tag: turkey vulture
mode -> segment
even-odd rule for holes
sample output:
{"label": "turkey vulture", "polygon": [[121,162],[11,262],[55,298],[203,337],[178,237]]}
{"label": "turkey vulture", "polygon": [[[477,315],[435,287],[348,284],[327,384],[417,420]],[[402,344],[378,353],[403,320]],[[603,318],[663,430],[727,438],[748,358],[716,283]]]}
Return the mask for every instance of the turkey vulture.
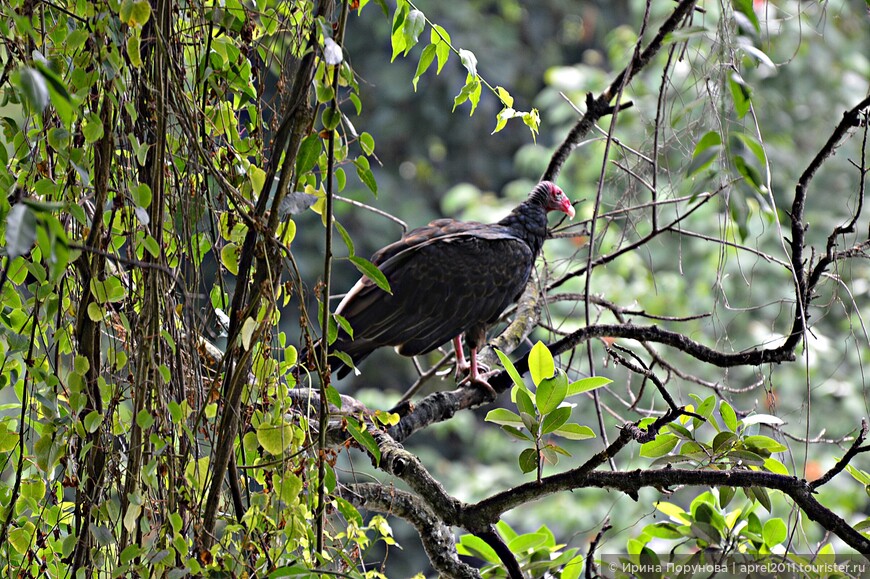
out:
{"label": "turkey vulture", "polygon": [[[547,212],[557,209],[572,218],[576,212],[562,190],[552,182],[542,181],[534,187],[528,198],[498,223],[490,224],[441,219],[409,232],[400,239],[376,252],[371,260],[383,273],[389,282],[392,293],[386,293],[365,276],[359,280],[341,301],[335,312],[347,319],[353,331],[353,338],[341,328],[331,349],[346,353],[356,365],[376,349],[385,346],[395,346],[400,354],[410,356],[428,353],[452,339],[456,351],[458,372],[468,370],[470,381],[489,387],[479,373],[476,357],[477,349],[484,344],[486,328],[495,322],[506,308],[518,299],[527,283],[547,233]],[[352,369],[334,357],[332,366],[341,378]],[[470,351],[470,365],[463,356],[460,338],[463,333]]]}

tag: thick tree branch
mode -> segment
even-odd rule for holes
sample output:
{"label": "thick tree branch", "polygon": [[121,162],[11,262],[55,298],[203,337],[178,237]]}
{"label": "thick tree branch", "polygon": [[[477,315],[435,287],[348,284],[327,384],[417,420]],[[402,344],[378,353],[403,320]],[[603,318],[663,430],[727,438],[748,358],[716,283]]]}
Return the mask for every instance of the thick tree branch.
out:
{"label": "thick tree branch", "polygon": [[342,496],[357,507],[370,511],[398,516],[413,525],[419,534],[424,548],[432,565],[440,576],[458,579],[479,579],[480,575],[478,571],[460,560],[457,554],[452,530],[418,497],[408,492],[375,483],[359,483],[343,486]]}

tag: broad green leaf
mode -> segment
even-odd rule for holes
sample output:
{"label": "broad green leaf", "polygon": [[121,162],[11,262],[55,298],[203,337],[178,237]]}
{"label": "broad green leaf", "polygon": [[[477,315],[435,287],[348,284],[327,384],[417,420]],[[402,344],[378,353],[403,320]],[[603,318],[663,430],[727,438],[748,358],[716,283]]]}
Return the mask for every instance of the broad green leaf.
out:
{"label": "broad green leaf", "polygon": [[768,547],[772,547],[781,543],[787,538],[787,527],[781,518],[773,518],[768,520],[764,524],[762,534],[765,543]]}
{"label": "broad green leaf", "polygon": [[583,440],[595,438],[595,433],[587,426],[574,423],[567,423],[552,432],[551,434],[572,440]]}
{"label": "broad green leaf", "polygon": [[472,556],[493,564],[499,564],[500,560],[497,554],[488,544],[478,537],[468,534],[462,536],[456,546],[458,554],[468,556]]}
{"label": "broad green leaf", "polygon": [[522,389],[526,388],[524,381],[508,356],[503,352],[495,348],[495,351],[505,370],[506,370],[516,386]]}
{"label": "broad green leaf", "polygon": [[653,441],[643,444],[640,451],[640,456],[648,458],[657,458],[666,455],[676,447],[679,439],[674,434],[660,434]]}
{"label": "broad green leaf", "polygon": [[346,246],[348,251],[348,256],[353,256],[355,253],[355,247],[353,242],[348,232],[337,220],[333,222],[335,226]]}
{"label": "broad green leaf", "polygon": [[369,161],[365,157],[361,156],[356,158],[353,162],[356,168],[358,177],[363,184],[377,197],[378,191],[377,183],[371,170]]}
{"label": "broad green leaf", "polygon": [[542,533],[526,533],[516,537],[508,542],[508,547],[512,553],[522,554],[536,549],[544,545],[548,538],[546,534]]}
{"label": "broad green leaf", "polygon": [[655,505],[656,509],[663,513],[675,521],[681,524],[690,525],[692,521],[687,515],[686,511],[680,507],[672,503],[664,502],[657,502]]}
{"label": "broad green leaf", "polygon": [[376,266],[366,259],[358,256],[351,256],[349,259],[357,268],[360,272],[376,284],[380,288],[384,291],[391,294],[392,293],[387,279],[381,271]]}
{"label": "broad green leaf", "polygon": [[749,448],[764,450],[772,453],[783,452],[787,450],[786,446],[771,438],[761,435],[756,435],[752,436],[749,436],[743,439],[744,445]]}
{"label": "broad green leaf", "polygon": [[341,112],[337,109],[331,107],[323,108],[322,117],[321,115],[323,127],[327,130],[334,130],[339,124],[341,120]]}
{"label": "broad green leaf", "polygon": [[265,183],[266,173],[264,170],[252,164],[248,169],[248,176],[250,180],[254,194],[259,196],[263,189]]}
{"label": "broad green leaf", "polygon": [[432,28],[430,36],[430,42],[435,45],[438,64],[436,73],[439,74],[448,60],[449,56],[451,53],[450,40],[450,36],[444,28],[436,24]]}
{"label": "broad green leaf", "polygon": [[375,143],[374,139],[371,134],[367,132],[364,132],[359,135],[359,143],[363,151],[367,155],[372,155],[375,149]]}
{"label": "broad green leaf", "polygon": [[101,139],[104,134],[104,129],[102,121],[97,114],[92,112],[86,117],[82,123],[82,133],[84,136],[87,143],[92,144]]}
{"label": "broad green leaf", "polygon": [[23,555],[25,553],[29,550],[33,541],[34,535],[36,528],[32,522],[26,521],[23,527],[18,527],[13,529],[8,532],[8,542],[18,553]]}
{"label": "broad green leaf", "polygon": [[536,413],[535,403],[533,398],[531,392],[524,388],[519,388],[515,391],[514,396],[517,407],[521,414],[525,413],[533,417]]}
{"label": "broad green leaf", "polygon": [[536,404],[539,412],[543,417],[552,412],[564,401],[568,386],[567,377],[563,371],[559,370],[554,377],[542,379],[536,390]]}
{"label": "broad green leaf", "polygon": [[28,67],[23,67],[13,78],[32,109],[37,113],[41,113],[45,108],[49,101],[49,92],[45,77],[36,69]]}
{"label": "broad green leaf", "polygon": [[408,12],[403,24],[402,32],[405,40],[404,55],[407,55],[410,50],[417,44],[420,34],[425,27],[426,22],[424,14],[419,10],[415,9]]}
{"label": "broad green leaf", "polygon": [[147,208],[150,206],[152,199],[152,192],[150,186],[143,183],[137,185],[130,188],[130,192],[135,205],[143,208]]}
{"label": "broad green leaf", "polygon": [[262,422],[257,427],[256,432],[257,440],[266,452],[274,456],[281,456],[294,442],[294,426],[286,421],[276,425],[266,422]]}
{"label": "broad green leaf", "polygon": [[426,71],[432,63],[436,55],[436,44],[429,44],[424,49],[420,57],[412,82],[415,93],[416,92],[419,79]]}
{"label": "broad green leaf", "polygon": [[739,118],[743,118],[749,110],[751,103],[751,90],[740,75],[734,72],[729,79],[729,86],[731,93],[735,111]]}
{"label": "broad green leaf", "polygon": [[761,31],[761,27],[759,19],[755,12],[755,8],[753,0],[732,0],[732,4],[736,12],[743,16],[752,26],[755,32],[758,33]]}
{"label": "broad green leaf", "polygon": [[866,486],[870,484],[870,473],[856,468],[851,465],[846,465],[846,471],[858,481]]}
{"label": "broad green leaf", "polygon": [[548,434],[557,430],[568,421],[571,416],[571,408],[566,406],[558,408],[544,416],[542,423],[542,434]]}
{"label": "broad green leaf", "polygon": [[303,482],[298,476],[293,473],[288,471],[282,475],[273,477],[274,490],[282,502],[292,505],[298,503],[303,486]]}
{"label": "broad green leaf", "polygon": [[485,418],[485,421],[501,425],[509,425],[515,427],[519,427],[523,425],[523,423],[519,415],[505,408],[497,408],[488,412]]}
{"label": "broad green leaf", "polygon": [[131,65],[135,68],[141,67],[143,63],[141,56],[140,46],[141,44],[141,35],[139,29],[134,29],[133,33],[127,38],[126,45],[126,51]]}
{"label": "broad green leaf", "polygon": [[769,471],[773,473],[787,476],[790,474],[786,466],[780,461],[772,457],[768,457],[764,462],[764,468]]}
{"label": "broad green leaf", "polygon": [[582,393],[594,390],[612,383],[612,380],[608,378],[599,376],[592,376],[575,381],[569,384],[566,396],[566,398]]}
{"label": "broad green leaf", "polygon": [[585,555],[581,553],[573,557],[563,566],[560,578],[563,579],[579,579],[584,569]]}
{"label": "broad green leaf", "polygon": [[238,275],[239,270],[238,257],[239,257],[238,253],[239,247],[234,243],[228,243],[222,247],[220,254],[221,263],[232,275]]}
{"label": "broad green leaf", "polygon": [[535,448],[529,448],[524,450],[523,450],[518,458],[518,463],[523,473],[526,474],[537,470],[539,463],[539,455]]}
{"label": "broad green leaf", "polygon": [[736,432],[738,423],[735,411],[727,401],[723,400],[720,403],[720,416],[722,417],[723,423],[731,432]]}
{"label": "broad green leaf", "polygon": [[312,170],[316,164],[322,150],[322,140],[316,133],[305,137],[300,145],[296,160],[296,175],[300,176]]}
{"label": "broad green leaf", "polygon": [[529,369],[533,382],[536,386],[540,384],[543,379],[552,377],[555,372],[555,364],[552,356],[548,349],[542,342],[538,341],[532,348],[528,356]]}
{"label": "broad green leaf", "polygon": [[521,440],[530,442],[534,442],[533,438],[528,434],[522,430],[516,427],[509,425],[502,425],[501,427],[505,432],[514,437]]}
{"label": "broad green leaf", "polygon": [[347,430],[358,443],[374,457],[376,466],[380,462],[381,454],[378,445],[368,430],[363,430],[358,422],[353,417],[346,417],[346,426]]}

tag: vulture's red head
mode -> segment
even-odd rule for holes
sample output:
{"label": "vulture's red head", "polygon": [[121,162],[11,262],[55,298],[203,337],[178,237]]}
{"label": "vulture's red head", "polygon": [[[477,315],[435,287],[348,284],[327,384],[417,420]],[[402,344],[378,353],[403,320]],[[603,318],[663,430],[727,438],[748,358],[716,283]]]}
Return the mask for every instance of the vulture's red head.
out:
{"label": "vulture's red head", "polygon": [[543,181],[537,185],[533,194],[536,196],[541,195],[543,204],[547,211],[560,211],[566,214],[571,220],[575,216],[575,211],[570,201],[560,187],[549,181]]}

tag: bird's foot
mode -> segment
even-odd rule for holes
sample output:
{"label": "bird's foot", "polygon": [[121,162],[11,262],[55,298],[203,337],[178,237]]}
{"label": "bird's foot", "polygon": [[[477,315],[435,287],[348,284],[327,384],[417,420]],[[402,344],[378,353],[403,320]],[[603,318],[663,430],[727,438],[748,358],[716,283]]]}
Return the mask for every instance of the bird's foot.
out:
{"label": "bird's foot", "polygon": [[458,382],[458,386],[463,387],[474,387],[484,390],[489,398],[493,400],[497,398],[498,394],[486,379],[498,373],[498,371],[489,371],[489,369],[482,366],[480,367],[485,369],[485,371],[475,376],[470,375]]}

